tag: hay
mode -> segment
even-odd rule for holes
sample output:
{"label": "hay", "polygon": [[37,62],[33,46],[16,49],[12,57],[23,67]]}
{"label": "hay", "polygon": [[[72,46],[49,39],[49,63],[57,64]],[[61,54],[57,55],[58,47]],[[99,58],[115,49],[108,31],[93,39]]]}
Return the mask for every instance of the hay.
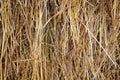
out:
{"label": "hay", "polygon": [[119,53],[120,53],[120,0],[0,0],[0,57],[0,80],[120,80],[120,57]]}

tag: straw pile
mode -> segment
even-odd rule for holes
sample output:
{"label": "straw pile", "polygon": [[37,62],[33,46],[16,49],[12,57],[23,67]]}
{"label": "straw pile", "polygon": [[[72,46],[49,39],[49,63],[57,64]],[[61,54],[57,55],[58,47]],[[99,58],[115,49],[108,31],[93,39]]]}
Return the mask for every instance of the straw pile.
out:
{"label": "straw pile", "polygon": [[120,78],[120,20],[120,0],[0,0],[0,80],[119,80]]}

